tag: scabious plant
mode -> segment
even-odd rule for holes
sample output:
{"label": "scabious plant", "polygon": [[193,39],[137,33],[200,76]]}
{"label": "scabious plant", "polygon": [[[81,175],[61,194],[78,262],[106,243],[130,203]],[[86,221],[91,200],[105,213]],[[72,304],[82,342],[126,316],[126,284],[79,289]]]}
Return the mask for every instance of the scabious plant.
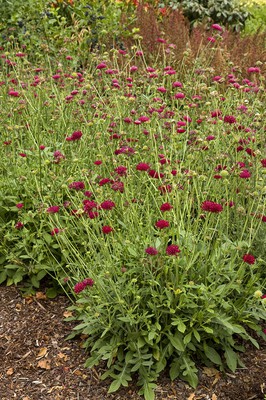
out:
{"label": "scabious plant", "polygon": [[[259,72],[253,72],[246,78],[247,69],[256,66],[247,64],[244,73],[231,65],[229,73],[215,71],[197,60],[191,70],[178,66],[165,50],[164,63],[147,63],[139,42],[138,47],[132,49],[131,58],[116,50],[111,54],[93,55],[91,68],[77,72],[70,58],[63,57],[58,65],[42,68],[9,54],[10,62],[16,61],[17,65],[8,65],[3,80],[4,101],[0,113],[4,126],[0,162],[4,172],[0,179],[3,193],[0,204],[2,241],[0,245],[0,283],[16,284],[27,278],[36,289],[43,278],[50,274],[73,299],[73,320],[78,321],[71,337],[82,334],[84,347],[91,353],[85,365],[91,367],[105,360],[106,370],[101,377],[113,379],[109,393],[129,384],[134,375],[142,395],[153,400],[156,382],[162,371],[168,370],[172,379],[182,378],[194,387],[198,384],[198,365],[213,365],[223,371],[228,368],[232,371],[242,365],[239,353],[244,350],[243,341],[249,340],[257,347],[256,335],[250,335],[251,330],[263,336],[260,323],[265,317],[265,300],[262,296],[265,285],[265,173],[264,82]],[[12,88],[20,93],[19,97],[8,95]]]}

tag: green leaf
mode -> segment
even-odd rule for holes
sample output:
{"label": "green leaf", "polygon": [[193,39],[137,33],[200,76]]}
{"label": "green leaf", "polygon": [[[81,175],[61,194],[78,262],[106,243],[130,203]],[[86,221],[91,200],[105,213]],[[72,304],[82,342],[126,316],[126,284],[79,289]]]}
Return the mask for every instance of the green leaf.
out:
{"label": "green leaf", "polygon": [[108,393],[112,393],[116,391],[120,388],[121,384],[121,382],[118,378],[117,380],[114,380],[111,384],[108,390]]}
{"label": "green leaf", "polygon": [[128,247],[128,249],[129,253],[135,257],[137,257],[137,253],[136,252],[132,247]]}
{"label": "green leaf", "polygon": [[213,362],[213,363],[218,365],[222,365],[221,357],[220,356],[217,351],[213,348],[209,346],[205,343],[204,342],[203,349],[204,347],[204,352],[207,358]]}
{"label": "green leaf", "polygon": [[156,384],[147,382],[146,384],[145,382],[143,389],[144,399],[147,400],[154,400],[155,398],[155,394],[154,390],[155,390],[157,386]]}
{"label": "green leaf", "polygon": [[226,347],[225,350],[225,357],[227,364],[231,371],[235,372],[235,371],[237,367],[238,356],[237,355],[233,350],[231,347]]}
{"label": "green leaf", "polygon": [[185,349],[183,342],[183,337],[177,332],[174,336],[172,335],[168,335],[170,342],[177,351],[183,352]]}
{"label": "green leaf", "polygon": [[55,298],[58,294],[56,289],[54,288],[48,288],[46,291],[46,296],[49,298]]}
{"label": "green leaf", "polygon": [[6,280],[7,276],[7,272],[5,270],[1,272],[0,275],[0,284],[1,284]]}
{"label": "green leaf", "polygon": [[30,280],[32,284],[35,288],[39,288],[40,284],[40,282],[37,278],[37,276],[33,275],[30,279]]}
{"label": "green leaf", "polygon": [[181,321],[180,321],[177,326],[177,329],[182,333],[184,333],[186,329],[186,325]]}

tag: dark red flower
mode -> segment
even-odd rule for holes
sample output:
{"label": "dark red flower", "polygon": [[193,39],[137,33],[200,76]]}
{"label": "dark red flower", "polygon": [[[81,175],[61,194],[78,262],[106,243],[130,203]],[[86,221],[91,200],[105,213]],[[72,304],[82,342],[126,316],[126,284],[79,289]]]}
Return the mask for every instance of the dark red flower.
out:
{"label": "dark red flower", "polygon": [[101,205],[100,205],[102,209],[106,210],[110,210],[115,207],[115,203],[114,202],[110,200],[105,200],[107,201],[102,202]]}
{"label": "dark red flower", "polygon": [[85,199],[84,201],[83,199],[83,203],[84,207],[83,208],[85,212],[88,212],[94,209],[95,208],[97,208],[97,203],[94,201]]}
{"label": "dark red flower", "polygon": [[119,167],[115,168],[115,172],[119,175],[122,176],[126,176],[127,174],[127,168],[123,166],[117,166]]}
{"label": "dark red flower", "polygon": [[155,225],[155,227],[160,228],[158,229],[163,229],[167,227],[169,227],[170,224],[169,223],[167,220],[158,220]]}
{"label": "dark red flower", "polygon": [[110,179],[108,178],[104,178],[99,181],[99,186],[102,186],[110,182]]}
{"label": "dark red flower", "polygon": [[166,254],[169,255],[176,255],[181,252],[178,246],[173,244],[169,245],[166,249]]}
{"label": "dark red flower", "polygon": [[240,178],[247,179],[251,177],[251,173],[247,170],[243,170],[239,175]]}
{"label": "dark red flower", "polygon": [[80,131],[76,131],[72,133],[73,134],[65,139],[68,141],[75,141],[80,140],[82,136],[82,132]]}
{"label": "dark red flower", "polygon": [[60,229],[59,228],[55,228],[50,232],[51,236],[57,235],[60,231]]}
{"label": "dark red flower", "polygon": [[163,203],[160,208],[161,211],[164,212],[169,211],[174,207],[172,206],[168,203]]}
{"label": "dark red flower", "polygon": [[148,164],[144,163],[139,163],[136,167],[137,170],[140,171],[147,171],[151,168],[150,167]]}
{"label": "dark red flower", "polygon": [[102,161],[101,160],[98,160],[94,161],[94,164],[97,165],[101,165],[102,163]]}
{"label": "dark red flower", "polygon": [[52,214],[55,213],[59,212],[60,208],[59,206],[52,206],[48,208],[47,208],[46,212],[47,210],[47,212]]}
{"label": "dark red flower", "polygon": [[92,287],[94,284],[94,283],[93,279],[89,278],[84,279],[82,282],[77,283],[74,287],[74,292],[77,294],[81,292],[88,286]]}
{"label": "dark red flower", "polygon": [[233,116],[229,115],[225,115],[224,118],[224,122],[227,123],[232,124],[236,122],[236,118]]}
{"label": "dark red flower", "polygon": [[158,189],[161,193],[162,194],[166,193],[170,193],[172,190],[172,186],[170,185],[161,185],[163,186],[159,186]]}
{"label": "dark red flower", "polygon": [[22,209],[24,205],[23,203],[19,203],[17,205],[16,203],[16,207],[19,209]]}
{"label": "dark red flower", "polygon": [[148,247],[148,249],[147,247],[145,251],[146,253],[147,254],[152,255],[156,255],[158,254],[158,250],[156,248],[152,247]]}
{"label": "dark red flower", "polygon": [[256,260],[254,256],[250,254],[245,254],[242,258],[244,262],[250,265],[253,265],[254,264]]}
{"label": "dark red flower", "polygon": [[207,211],[215,213],[218,213],[222,211],[223,209],[222,205],[218,203],[214,203],[216,202],[205,200],[201,205],[201,207],[203,211]]}
{"label": "dark red flower", "polygon": [[109,234],[110,233],[114,230],[113,229],[111,226],[103,226],[102,228],[102,232],[105,234]]}
{"label": "dark red flower", "polygon": [[73,189],[78,191],[80,190],[84,190],[85,188],[85,184],[83,182],[79,181],[74,181],[76,182],[71,182],[73,183],[69,184],[69,187],[68,185],[69,189]]}
{"label": "dark red flower", "polygon": [[23,228],[24,226],[24,224],[22,222],[18,221],[15,226],[16,229],[19,230]]}
{"label": "dark red flower", "polygon": [[262,159],[261,161],[262,167],[266,168],[266,159]]}
{"label": "dark red flower", "polygon": [[111,190],[112,189],[115,191],[120,191],[118,192],[123,193],[124,191],[124,183],[120,181],[118,181],[114,182],[111,186]]}

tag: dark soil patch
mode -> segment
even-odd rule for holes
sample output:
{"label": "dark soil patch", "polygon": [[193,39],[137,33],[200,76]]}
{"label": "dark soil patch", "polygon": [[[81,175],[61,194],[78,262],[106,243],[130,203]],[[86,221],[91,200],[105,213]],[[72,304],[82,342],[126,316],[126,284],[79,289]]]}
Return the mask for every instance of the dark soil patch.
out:
{"label": "dark soil patch", "polygon": [[[64,322],[64,314],[70,303],[66,297],[60,296],[54,300],[43,299],[39,296],[24,299],[15,287],[0,287],[0,400],[7,400],[97,400],[137,400],[141,399],[134,384],[114,394],[107,394],[108,388],[108,382],[100,381],[100,375],[105,370],[99,367],[90,370],[83,367],[86,357],[79,340],[65,341],[66,336],[70,333],[74,325]],[[187,384],[180,380],[171,381],[166,377],[160,378],[156,392],[157,400],[250,400],[263,400],[266,393],[266,342],[261,342],[260,351],[249,346],[242,358],[247,368],[239,369],[234,373],[222,374],[214,369],[200,369],[200,384],[196,390],[191,389]]]}

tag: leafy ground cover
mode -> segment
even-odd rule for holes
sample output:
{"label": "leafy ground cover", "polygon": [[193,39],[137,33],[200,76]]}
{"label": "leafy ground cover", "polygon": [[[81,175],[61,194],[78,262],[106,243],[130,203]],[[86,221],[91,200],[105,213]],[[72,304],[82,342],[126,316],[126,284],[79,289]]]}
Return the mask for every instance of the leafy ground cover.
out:
{"label": "leafy ground cover", "polygon": [[[46,296],[52,298],[61,290],[74,300],[68,321],[80,321],[70,336],[82,335],[84,347],[91,352],[85,366],[93,368],[104,360],[106,370],[100,377],[111,379],[109,394],[133,381],[140,387],[139,394],[153,400],[158,378],[166,370],[172,379],[181,378],[195,388],[198,384],[200,365],[234,373],[238,367],[245,367],[239,353],[246,351],[244,344],[248,341],[258,348],[258,337],[265,339],[265,223],[266,219],[265,204],[266,139],[264,122],[265,116],[265,64],[259,61],[244,68],[224,59],[216,61],[221,55],[219,44],[227,33],[219,24],[213,24],[197,58],[192,57],[192,48],[184,51],[182,60],[176,57],[175,46],[159,36],[156,42],[160,50],[160,57],[153,59],[143,51],[141,36],[135,35],[136,44],[129,50],[117,49],[104,53],[89,53],[85,69],[79,64],[77,55],[63,48],[55,61],[45,51],[42,63],[33,63],[25,48],[2,49],[1,62],[1,156],[1,204],[0,283],[11,285],[23,282],[25,294],[33,294],[43,281],[52,278],[53,286],[46,291]],[[217,74],[217,67],[222,65],[221,74]]]}

